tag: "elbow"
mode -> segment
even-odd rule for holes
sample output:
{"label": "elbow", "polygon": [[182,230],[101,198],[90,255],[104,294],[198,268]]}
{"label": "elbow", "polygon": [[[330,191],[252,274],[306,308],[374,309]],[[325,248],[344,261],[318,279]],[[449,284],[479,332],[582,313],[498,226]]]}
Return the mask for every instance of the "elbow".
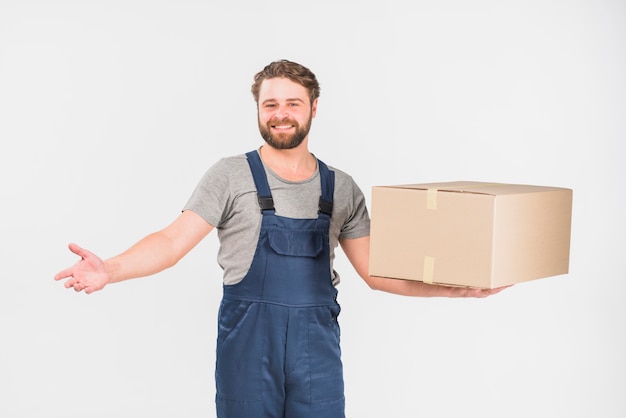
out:
{"label": "elbow", "polygon": [[168,269],[174,266],[178,263],[179,259],[173,258],[168,260],[164,263],[163,270]]}
{"label": "elbow", "polygon": [[366,282],[369,288],[374,291],[379,291],[381,290],[380,286],[376,281],[368,280]]}
{"label": "elbow", "polygon": [[179,250],[179,249],[174,248],[172,252],[170,257],[166,260],[165,265],[166,263],[165,268],[168,269],[177,265],[179,261],[183,258],[185,254],[184,252]]}
{"label": "elbow", "polygon": [[369,276],[363,276],[364,281],[365,281],[371,290],[378,291],[385,291],[384,282],[385,284],[385,279],[379,277]]}

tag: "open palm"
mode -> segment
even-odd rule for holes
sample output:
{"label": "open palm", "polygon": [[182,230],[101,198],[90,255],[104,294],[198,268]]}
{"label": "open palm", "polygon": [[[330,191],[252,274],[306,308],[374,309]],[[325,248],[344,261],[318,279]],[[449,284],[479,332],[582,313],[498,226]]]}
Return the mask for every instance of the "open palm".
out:
{"label": "open palm", "polygon": [[109,276],[106,271],[104,262],[99,257],[87,250],[75,244],[72,243],[68,246],[71,251],[82,258],[72,266],[56,274],[54,280],[70,279],[65,282],[65,288],[73,288],[78,292],[83,290],[88,294],[102,289],[109,281]]}

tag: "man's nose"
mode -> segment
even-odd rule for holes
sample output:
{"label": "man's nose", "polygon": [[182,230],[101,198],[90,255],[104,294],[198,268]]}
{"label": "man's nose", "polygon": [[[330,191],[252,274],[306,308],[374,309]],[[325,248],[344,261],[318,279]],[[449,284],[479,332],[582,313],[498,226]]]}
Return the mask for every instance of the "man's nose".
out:
{"label": "man's nose", "polygon": [[289,116],[288,108],[285,106],[277,106],[276,110],[274,115],[275,115],[276,118],[283,119],[288,118]]}

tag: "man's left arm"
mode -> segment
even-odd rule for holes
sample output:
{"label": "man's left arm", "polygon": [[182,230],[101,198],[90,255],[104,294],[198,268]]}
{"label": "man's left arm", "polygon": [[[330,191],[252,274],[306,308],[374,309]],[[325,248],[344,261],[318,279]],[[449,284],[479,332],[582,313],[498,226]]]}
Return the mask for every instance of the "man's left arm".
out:
{"label": "man's left arm", "polygon": [[339,242],[343,251],[359,275],[368,285],[372,289],[405,296],[426,297],[475,297],[479,298],[489,296],[497,293],[505,288],[487,289],[447,286],[422,283],[424,282],[395,279],[383,278],[369,275],[369,260],[370,238],[369,236],[352,239],[340,239]]}

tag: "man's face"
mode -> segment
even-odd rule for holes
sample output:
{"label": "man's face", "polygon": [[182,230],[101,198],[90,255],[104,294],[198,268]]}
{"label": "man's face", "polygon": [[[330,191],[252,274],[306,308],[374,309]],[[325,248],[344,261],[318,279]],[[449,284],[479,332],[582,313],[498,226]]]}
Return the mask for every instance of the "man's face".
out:
{"label": "man's face", "polygon": [[317,99],[311,105],[308,91],[305,87],[286,78],[271,78],[263,81],[260,87],[258,105],[258,120],[260,132],[267,144],[277,149],[291,149],[297,147],[307,138],[311,125],[312,120],[316,113]]}

